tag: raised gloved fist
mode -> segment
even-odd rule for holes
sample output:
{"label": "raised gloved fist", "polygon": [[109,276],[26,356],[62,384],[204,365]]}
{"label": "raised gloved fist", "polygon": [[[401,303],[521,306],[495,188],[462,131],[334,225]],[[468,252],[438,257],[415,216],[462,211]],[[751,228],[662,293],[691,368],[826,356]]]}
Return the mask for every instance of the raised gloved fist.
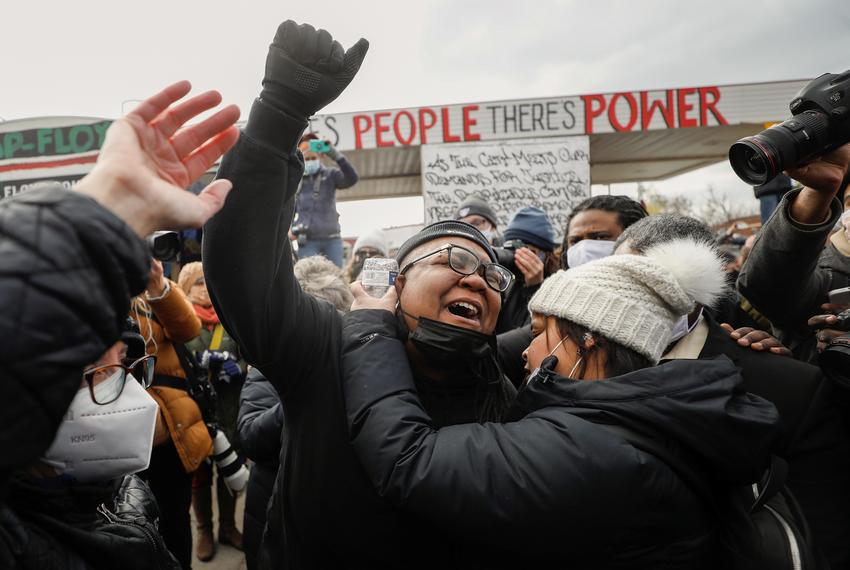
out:
{"label": "raised gloved fist", "polygon": [[326,30],[317,30],[308,24],[297,25],[293,20],[287,20],[280,25],[268,52],[262,93],[259,97],[277,109],[299,119],[307,119],[339,96],[352,80],[361,66],[369,45],[368,41],[362,38],[345,53],[340,42],[336,42]]}

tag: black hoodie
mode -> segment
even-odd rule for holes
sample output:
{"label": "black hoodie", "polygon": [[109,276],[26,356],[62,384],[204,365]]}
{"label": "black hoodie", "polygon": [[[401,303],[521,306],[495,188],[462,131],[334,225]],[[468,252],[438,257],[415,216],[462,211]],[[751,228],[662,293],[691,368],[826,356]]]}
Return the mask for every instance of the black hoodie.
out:
{"label": "black hoodie", "polygon": [[571,567],[618,568],[693,568],[708,563],[713,546],[713,527],[703,506],[687,485],[657,458],[636,449],[601,424],[619,424],[633,429],[648,428],[699,456],[716,479],[739,485],[757,480],[766,464],[778,417],[771,403],[743,391],[737,368],[725,357],[709,360],[674,362],[602,381],[576,381],[561,377],[551,382],[535,382],[519,391],[511,422],[458,425],[437,429],[419,402],[402,343],[392,336],[392,317],[387,311],[358,311],[345,318],[342,364],[346,405],[353,445],[377,492],[392,503],[426,519],[452,536],[481,546],[483,567],[547,561],[569,561]]}

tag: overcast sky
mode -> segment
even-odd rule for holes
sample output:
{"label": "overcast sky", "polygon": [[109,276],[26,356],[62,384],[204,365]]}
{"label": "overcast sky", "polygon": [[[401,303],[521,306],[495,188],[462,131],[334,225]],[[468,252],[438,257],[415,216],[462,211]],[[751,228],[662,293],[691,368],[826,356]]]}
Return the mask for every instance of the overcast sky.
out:
{"label": "overcast sky", "polygon": [[[21,2],[6,6],[0,54],[3,81],[0,90],[0,117],[6,120],[45,115],[120,116],[123,102],[147,96],[171,81],[186,78],[199,89],[215,88],[246,112],[259,90],[267,48],[279,22],[289,18],[328,29],[346,47],[362,36],[372,43],[361,72],[346,92],[325,111],[336,112],[628,90],[799,79],[850,68],[850,0],[648,1],[514,1],[481,0],[289,2],[285,1],[151,0],[136,3],[79,0],[74,2]],[[728,194],[750,201],[752,192],[736,179],[726,164],[722,164],[653,184],[665,193],[689,193],[696,201],[709,182]],[[399,202],[340,204],[344,233],[358,233],[368,228],[362,212],[392,211],[399,224],[421,221],[421,200],[402,198]],[[616,185],[614,191],[632,193],[635,185]]]}

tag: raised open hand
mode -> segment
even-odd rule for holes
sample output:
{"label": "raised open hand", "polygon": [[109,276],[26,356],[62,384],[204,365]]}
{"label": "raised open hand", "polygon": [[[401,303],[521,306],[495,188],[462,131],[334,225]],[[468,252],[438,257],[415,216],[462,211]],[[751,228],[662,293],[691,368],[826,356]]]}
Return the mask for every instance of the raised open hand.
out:
{"label": "raised open hand", "polygon": [[197,196],[185,190],[198,178],[235,143],[239,135],[235,123],[239,116],[239,109],[234,105],[228,106],[202,121],[190,126],[183,126],[191,119],[221,103],[219,92],[209,91],[173,105],[189,93],[191,86],[188,81],[181,81],[170,86],[143,102],[125,117],[114,122],[108,132],[96,165],[92,172],[78,184],[77,190],[91,196],[124,220],[142,237],[156,230],[200,227],[221,208],[232,183],[219,178]]}

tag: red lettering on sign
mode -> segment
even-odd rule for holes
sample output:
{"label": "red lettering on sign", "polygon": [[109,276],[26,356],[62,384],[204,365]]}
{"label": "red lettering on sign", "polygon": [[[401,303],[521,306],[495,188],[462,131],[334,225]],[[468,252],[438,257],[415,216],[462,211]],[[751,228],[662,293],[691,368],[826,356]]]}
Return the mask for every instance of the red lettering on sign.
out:
{"label": "red lettering on sign", "polygon": [[[416,136],[416,123],[414,117],[407,111],[400,111],[396,116],[393,122],[393,128],[395,136],[399,143],[406,146],[411,144]],[[409,137],[406,138],[402,136],[399,126],[399,121],[402,117],[406,118],[409,124]]]}
{"label": "red lettering on sign", "polygon": [[376,147],[387,147],[394,146],[394,142],[390,140],[384,140],[382,136],[384,132],[388,133],[390,130],[390,126],[382,124],[382,119],[391,115],[391,112],[387,111],[388,112],[380,112],[375,114]]}
{"label": "red lettering on sign", "polygon": [[[701,126],[707,126],[707,114],[709,110],[720,125],[728,125],[727,119],[715,108],[720,98],[720,93],[718,87],[704,87],[699,89],[700,121]],[[708,95],[712,95],[712,100],[708,101]]]}
{"label": "red lettering on sign", "polygon": [[[420,129],[420,144],[427,144],[427,131],[437,124],[437,115],[431,108],[420,108],[418,113]],[[426,122],[425,118],[426,116],[430,117],[430,122]]]}
{"label": "red lettering on sign", "polygon": [[[638,119],[637,102],[631,93],[617,93],[611,98],[608,110],[608,114],[609,122],[614,129],[620,132],[631,131]],[[620,98],[625,98],[629,107],[629,119],[626,125],[620,123],[616,113],[617,103]]]}
{"label": "red lettering on sign", "polygon": [[686,88],[677,90],[678,119],[680,128],[688,128],[697,126],[697,119],[686,116],[694,107],[694,105],[687,102],[686,97],[692,95],[696,92],[696,88]]}
{"label": "red lettering on sign", "polygon": [[450,131],[450,121],[449,108],[443,107],[441,110],[442,119],[443,139],[443,143],[456,142],[460,142],[461,138],[457,135],[452,135]]}
{"label": "red lettering on sign", "polygon": [[655,110],[659,110],[668,129],[674,127],[674,102],[672,90],[666,90],[666,108],[660,100],[654,100],[647,108],[648,102],[648,93],[645,91],[640,92],[641,120],[642,129],[646,130],[650,123]]}
{"label": "red lettering on sign", "polygon": [[368,115],[355,115],[353,118],[355,137],[355,148],[359,149],[363,148],[362,139],[362,135],[372,129],[372,118]]}
{"label": "red lettering on sign", "polygon": [[470,105],[462,107],[463,125],[463,137],[464,141],[476,141],[480,140],[480,134],[471,132],[471,127],[477,125],[477,120],[470,117],[470,112],[478,110],[479,106],[477,105]]}
{"label": "red lettering on sign", "polygon": [[[604,97],[601,95],[588,95],[586,96],[581,96],[584,103],[585,127],[585,134],[593,134],[593,119],[603,113],[606,107],[606,103]],[[598,103],[599,107],[595,109],[593,105],[594,102]]]}

